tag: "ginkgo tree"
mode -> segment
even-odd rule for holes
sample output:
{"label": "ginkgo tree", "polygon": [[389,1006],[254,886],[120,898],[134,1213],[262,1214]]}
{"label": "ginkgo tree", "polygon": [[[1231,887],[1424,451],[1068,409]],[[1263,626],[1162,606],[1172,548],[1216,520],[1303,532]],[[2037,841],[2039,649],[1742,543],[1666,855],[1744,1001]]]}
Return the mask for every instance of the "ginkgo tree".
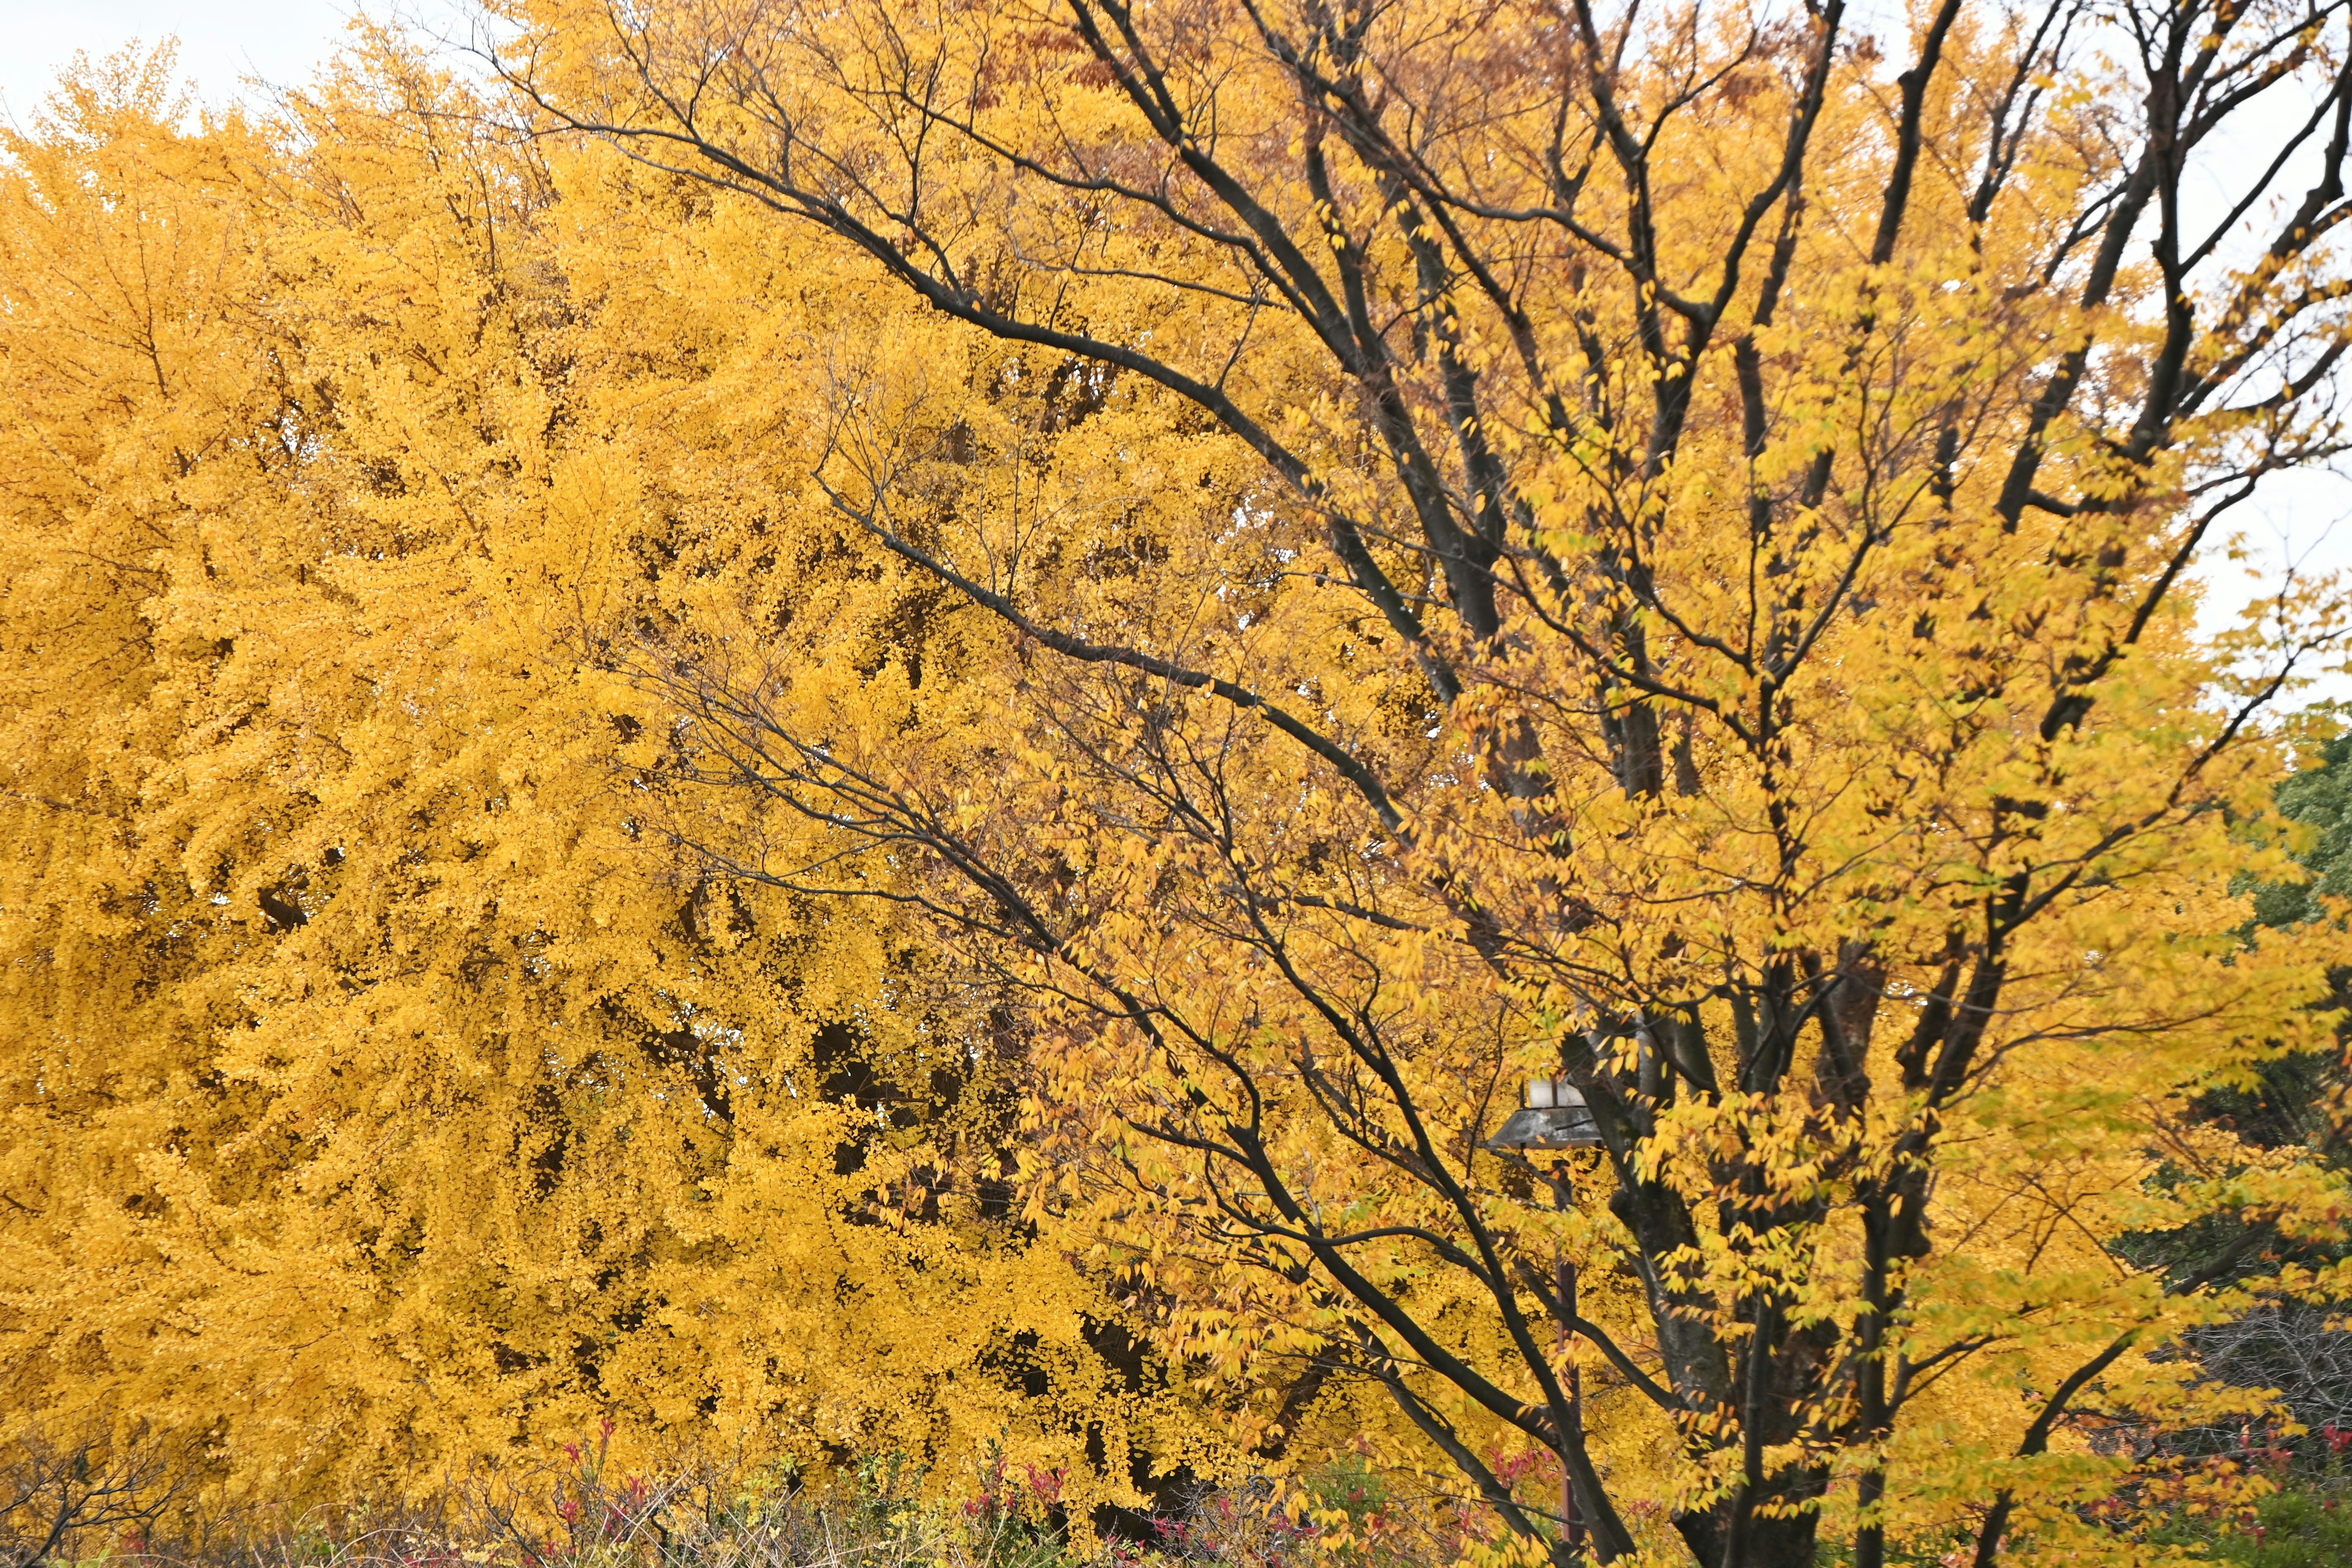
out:
{"label": "ginkgo tree", "polygon": [[[1528,1552],[1738,1567],[1809,1563],[1832,1531],[1869,1568],[1899,1544],[1972,1562],[2128,1552],[2133,1509],[2181,1494],[2161,1432],[2260,1402],[2200,1381],[2181,1333],[2272,1298],[2338,1288],[2302,1247],[2337,1232],[2338,1181],[2190,1117],[2188,1096],[2321,1038],[2330,921],[2249,938],[2236,877],[2285,871],[2250,829],[2292,746],[2264,710],[2337,654],[2346,609],[2326,584],[2297,583],[2212,645],[2191,636],[2189,568],[2269,476],[2338,454],[2352,48],[2341,4],[1931,2],[1869,23],[1841,4],[1603,7],[1591,0],[1063,0],[973,7],[926,0],[517,0],[488,49],[532,132],[592,137],[776,218],[775,237],[928,307],[875,330],[836,320],[801,362],[827,422],[803,493],[898,563],[875,583],[908,608],[895,658],[855,661],[822,616],[649,631],[638,678],[681,715],[671,778],[709,791],[668,832],[746,882],[921,910],[1012,1024],[1028,1097],[1027,1213],[1110,1272],[1177,1364],[1265,1392],[1254,1420],[1310,1420],[1318,1389],[1375,1389]],[[1590,1107],[1599,1153],[1533,1157],[1486,1147],[1526,1079],[1559,1078]],[[2148,1263],[2187,1226],[2229,1237],[2193,1268]],[[1568,1498],[1526,1481],[1525,1452],[1556,1459]]]}
{"label": "ginkgo tree", "polygon": [[[805,310],[856,307],[802,293],[736,220],[604,153],[515,148],[450,72],[379,32],[274,113],[198,121],[173,95],[169,56],[127,56],[70,76],[26,129],[0,136],[0,1468],[142,1492],[72,1543],[85,1555],[160,1499],[159,1542],[268,1509],[341,1518],[503,1475],[545,1498],[537,1468],[609,1422],[613,1473],[667,1463],[797,1464],[803,1479],[889,1451],[959,1489],[996,1452],[1066,1471],[1072,1506],[1136,1500],[1129,1453],[1182,1453],[1191,1426],[1145,1375],[1098,1284],[1024,1238],[998,1186],[1009,1112],[985,1070],[934,1048],[896,975],[924,957],[896,921],[726,889],[637,828],[661,721],[592,648],[749,581],[807,604],[822,582],[758,564],[802,548],[773,519],[735,505],[801,459],[772,433],[797,399],[768,369]],[[738,421],[772,437],[749,458]]]}

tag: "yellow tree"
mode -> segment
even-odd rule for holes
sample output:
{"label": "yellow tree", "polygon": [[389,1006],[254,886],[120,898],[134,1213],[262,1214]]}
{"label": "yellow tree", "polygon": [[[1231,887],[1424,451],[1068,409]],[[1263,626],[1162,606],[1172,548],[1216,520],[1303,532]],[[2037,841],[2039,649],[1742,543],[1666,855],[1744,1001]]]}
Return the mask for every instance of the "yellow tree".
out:
{"label": "yellow tree", "polygon": [[790,449],[738,461],[740,427],[772,428],[788,394],[764,370],[812,300],[725,216],[603,153],[541,161],[478,133],[478,105],[423,61],[374,39],[273,122],[184,123],[160,59],[118,61],[69,81],[29,132],[10,137],[0,203],[0,1370],[9,1407],[0,1443],[110,1421],[196,1457],[210,1500],[347,1504],[433,1489],[480,1463],[532,1463],[609,1417],[617,1465],[703,1451],[824,1462],[898,1448],[960,1484],[992,1443],[1070,1469],[1075,1500],[1128,1500],[1130,1449],[1166,1449],[1169,1410],[1107,1331],[1112,1311],[1064,1261],[1026,1246],[995,1187],[1006,1128],[985,1067],[939,1049],[902,977],[926,957],[894,923],[718,888],[643,836],[646,772],[664,732],[593,647],[718,591],[807,598],[790,569],[825,542],[778,527],[754,498]]}
{"label": "yellow tree", "polygon": [[[2195,1123],[2187,1098],[2310,1033],[2335,926],[2249,943],[2231,878],[2264,860],[2231,839],[2284,765],[2263,709],[2336,648],[2344,606],[2305,584],[2211,649],[2190,639],[2183,573],[2263,476],[2335,456],[2352,61],[2343,5],[2169,0],[2000,7],[1930,0],[1878,37],[1843,6],[1183,0],[1175,4],[526,0],[496,58],[535,128],[579,132],[778,216],[780,255],[824,235],[843,271],[892,280],[933,313],[881,334],[837,333],[807,362],[828,419],[810,492],[935,588],[967,679],[857,667],[822,622],[659,637],[649,673],[690,724],[682,775],[768,805],[751,826],[671,828],[748,881],[919,907],[1024,1016],[1033,1121],[1029,1212],[1116,1271],[1165,1349],[1206,1376],[1376,1387],[1524,1547],[1557,1562],[1684,1552],[1710,1568],[1810,1563],[1827,1521],[1874,1568],[1895,1541],[1974,1559],[2123,1552],[2108,1505],[2158,1495],[2163,1466],[2116,1434],[2229,1405],[2177,1351],[2183,1328],[2334,1279],[2296,1260],[2341,1212],[2334,1181]],[[1565,1080],[1601,1149],[1565,1163],[1487,1147],[1526,1079]],[[2197,1226],[2230,1239],[2202,1265],[2168,1266],[2160,1238]],[[1513,1484],[1517,1448],[1555,1456],[1570,1497]]]}

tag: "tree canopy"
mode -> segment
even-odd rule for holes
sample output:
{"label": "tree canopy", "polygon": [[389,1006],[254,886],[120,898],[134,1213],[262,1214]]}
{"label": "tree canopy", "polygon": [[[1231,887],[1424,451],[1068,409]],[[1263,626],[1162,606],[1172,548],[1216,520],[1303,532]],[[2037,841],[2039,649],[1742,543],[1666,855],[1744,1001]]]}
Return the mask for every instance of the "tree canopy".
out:
{"label": "tree canopy", "polygon": [[761,372],[775,331],[745,300],[822,310],[721,215],[598,157],[504,147],[446,74],[379,39],[276,122],[179,123],[159,61],[126,62],[71,83],[32,132],[12,142],[0,248],[5,391],[6,845],[0,924],[8,1024],[0,1313],[12,1422],[132,1422],[203,1444],[217,1500],[352,1501],[432,1488],[477,1461],[525,1460],[614,1418],[623,1458],[689,1444],[802,1463],[893,1448],[952,1468],[1002,1439],[1082,1470],[1088,1437],[1118,1459],[1159,1420],[1093,1285],[1014,1236],[967,1184],[946,1214],[908,1196],[925,1165],[993,1173],[1007,1117],[986,1068],[938,1048],[902,978],[922,957],[891,924],[730,887],[645,846],[636,763],[664,722],[588,645],[762,577],[789,537],[743,507],[793,456],[734,436],[789,416],[795,393]]}
{"label": "tree canopy", "polygon": [[[1498,1560],[1772,1565],[1957,1552],[1963,1562],[2126,1558],[2136,1517],[2242,1485],[2165,1441],[2265,1401],[2200,1373],[2200,1329],[2341,1289],[2342,1173],[2199,1111],[2277,1058],[2333,1047],[2343,889],[2298,876],[2275,816],[2316,819],[2327,783],[2277,786],[2323,725],[2273,710],[2344,651],[2340,590],[2298,582],[2216,640],[2193,634],[2191,563],[2270,475],[2339,456],[2352,11],[2340,5],[1924,5],[1869,26],[1842,7],[1345,5],[528,0],[499,11],[477,83],[380,34],[276,117],[187,124],[152,62],[82,77],[8,151],[0,242],[6,671],[5,1375],[29,1419],[90,1410],[204,1436],[217,1488],[415,1486],[611,1415],[639,1445],[687,1438],[834,1458],[897,1447],[948,1471],[1006,1444],[1074,1476],[1073,1504],[1134,1503],[1156,1476],[1297,1470],[1345,1452],[1475,1499]],[[1590,1116],[1589,1148],[1496,1147],[1528,1084]],[[2226,1238],[2184,1265],[2137,1239],[2193,1231]]]}

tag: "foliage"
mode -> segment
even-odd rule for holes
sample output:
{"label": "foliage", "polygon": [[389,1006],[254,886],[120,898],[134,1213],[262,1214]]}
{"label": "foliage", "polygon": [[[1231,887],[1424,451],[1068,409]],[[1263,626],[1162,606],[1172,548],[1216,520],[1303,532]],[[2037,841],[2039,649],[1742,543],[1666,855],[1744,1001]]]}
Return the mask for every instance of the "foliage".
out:
{"label": "foliage", "polygon": [[[1181,1550],[1148,1552],[1129,1542],[1098,1544],[1072,1535],[1051,1488],[1016,1484],[1007,1497],[1001,1453],[946,1489],[928,1488],[906,1456],[869,1457],[812,1486],[788,1463],[752,1468],[705,1464],[691,1469],[635,1474],[614,1461],[608,1426],[593,1438],[567,1443],[551,1463],[478,1472],[431,1499],[371,1509],[292,1510],[265,1499],[217,1516],[175,1506],[167,1488],[131,1488],[142,1506],[83,1519],[49,1561],[138,1568],[456,1568],[463,1563],[509,1568],[1113,1568],[1185,1563],[1224,1568],[1275,1568],[1305,1559],[1312,1530],[1282,1527],[1262,1490],[1202,1489],[1163,1523],[1187,1539]],[[946,1498],[961,1489],[997,1498],[996,1506],[956,1506]],[[1219,1519],[1226,1530],[1183,1530],[1187,1518]]]}
{"label": "foliage", "polygon": [[[2339,1314],[2312,1303],[2279,1302],[2196,1331],[2190,1342],[2208,1374],[2242,1386],[2273,1390],[2302,1433],[2290,1442],[2311,1465],[2339,1455],[2338,1433],[2352,1428],[2352,1334],[2334,1325]],[[2352,967],[2339,952],[2330,972],[2327,1002],[2338,1017],[2335,1040],[2258,1063],[2246,1082],[2216,1088],[2199,1098],[2196,1110],[2250,1142],[2272,1147],[2303,1145],[2336,1169],[2347,1163],[2345,1124],[2352,1026]],[[2352,776],[2352,747],[2342,736],[2319,746],[2315,761],[2284,780],[2274,795],[2278,814],[2294,827],[2294,854],[2303,875],[2252,889],[2255,924],[2272,929],[2337,920],[2352,870],[2352,837],[2347,834],[2346,788]],[[2186,1256],[2210,1259],[2227,1234],[2210,1227],[2191,1238],[2170,1238],[2173,1267]],[[2246,1445],[2244,1423],[2226,1423],[2193,1439],[2209,1451],[2237,1451]],[[2326,1261],[2343,1252],[2340,1243],[2300,1249],[2306,1261]]]}
{"label": "foliage", "polygon": [[2224,1524],[2172,1528],[2168,1534],[2206,1547],[2211,1561],[2236,1568],[2331,1568],[2352,1554],[2352,1510],[2347,1510],[2340,1479],[2323,1483],[2290,1485],[2270,1494],[2242,1517]]}
{"label": "foliage", "polygon": [[990,1062],[941,1047],[903,977],[925,954],[887,920],[720,886],[646,837],[637,819],[660,722],[592,648],[717,591],[805,604],[816,590],[771,569],[789,539],[755,500],[788,455],[745,439],[788,412],[797,391],[763,367],[800,311],[830,309],[727,217],[599,153],[507,147],[441,70],[377,37],[275,121],[188,123],[166,95],[167,58],[121,60],[68,82],[0,170],[0,1443],[36,1426],[109,1421],[172,1436],[215,1509],[257,1496],[299,1508],[429,1493],[476,1463],[545,1454],[558,1436],[612,1418],[624,1454],[698,1446],[827,1458],[895,1446],[948,1469],[989,1442],[1070,1470],[1082,1498],[1133,1500],[1132,1452],[1209,1453],[1154,1435],[1172,1416],[1095,1288],[990,1205],[1007,1120]]}
{"label": "foliage", "polygon": [[[2137,1440],[2269,1414],[2182,1353],[2208,1328],[2342,1296],[2343,1173],[2196,1107],[2331,1040],[2332,912],[2247,930],[2292,863],[2267,802],[2306,734],[2266,717],[2352,625],[2332,584],[2303,584],[2210,647],[2192,638],[2181,574],[2263,476],[2338,455],[2352,73],[2347,5],[1927,5],[1882,40],[1843,10],[1348,5],[516,0],[485,88],[376,33],[274,118],[189,122],[150,60],[70,79],[0,174],[0,1368],[8,1437],[89,1420],[175,1442],[203,1509],[276,1502],[364,1559],[335,1512],[470,1498],[479,1529],[401,1536],[401,1553],[656,1554],[723,1517],[738,1555],[1042,1565],[1191,1479],[1266,1478],[1162,1521],[1220,1561],[1316,1550],[1364,1561],[1802,1563],[2179,1557],[2147,1517],[2243,1503],[2257,1483]],[[1528,1078],[1572,1085],[1601,1146],[1563,1156],[1487,1147]],[[734,1457],[805,1479],[809,1507],[646,1480],[730,1474]],[[2285,111],[2277,163],[2227,159],[2235,127]],[[2132,1237],[2218,1237],[2183,1267],[2131,1259]]]}
{"label": "foliage", "polygon": [[[2209,649],[2190,638],[2181,574],[2262,477],[2341,451],[2347,16],[2334,6],[1923,5],[1883,39],[1841,8],[1403,4],[527,3],[497,60],[537,133],[575,132],[775,216],[779,245],[829,239],[832,267],[892,280],[933,315],[823,350],[825,433],[805,497],[898,558],[883,599],[931,590],[899,664],[859,671],[821,620],[650,636],[646,677],[683,716],[675,836],[743,883],[922,910],[980,985],[1014,1000],[1028,1052],[1027,1215],[1114,1273],[1166,1355],[1244,1402],[1257,1432],[1339,1423],[1394,1467],[1448,1462],[1531,1554],[1801,1564],[1826,1530],[1876,1568],[1895,1542],[2053,1560],[2120,1552],[2112,1513],[2240,1486],[2149,1459],[2115,1434],[2250,1417],[2261,1399],[2197,1377],[2183,1336],[2257,1307],[2340,1291],[2341,1175],[2197,1118],[2195,1097],[2328,1039],[2329,921],[2239,933],[2284,853],[2240,842],[2294,743],[2261,716],[2344,639],[2336,590],[2303,583]],[[1600,1153],[1530,1162],[1486,1146],[1526,1078],[1566,1079],[1596,1119]],[[2208,1228],[2226,1238],[2203,1267],[2129,1268],[2125,1239]],[[2289,126],[2275,161],[2230,158],[2226,128],[2268,102]],[[1573,1479],[1570,1502],[1503,1473],[1538,1449]]]}
{"label": "foliage", "polygon": [[2307,840],[2295,849],[2295,858],[2308,873],[2308,878],[2266,885],[2255,894],[2255,917],[2263,926],[2276,927],[2326,919],[2341,900],[2352,897],[2352,736],[2338,736],[2321,746],[2316,765],[2298,771],[2279,786],[2274,805],[2280,816],[2301,826]]}

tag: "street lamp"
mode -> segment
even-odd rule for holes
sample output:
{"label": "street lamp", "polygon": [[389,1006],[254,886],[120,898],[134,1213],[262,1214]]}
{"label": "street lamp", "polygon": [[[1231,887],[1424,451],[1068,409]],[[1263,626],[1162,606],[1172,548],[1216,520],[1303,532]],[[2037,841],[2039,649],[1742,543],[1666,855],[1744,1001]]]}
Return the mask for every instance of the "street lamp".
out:
{"label": "street lamp", "polygon": [[[1523,1105],[1481,1146],[1492,1152],[1520,1154],[1556,1153],[1602,1146],[1598,1124],[1580,1090],[1566,1079],[1537,1078],[1527,1080]],[[1556,1344],[1566,1369],[1568,1417],[1572,1431],[1581,1438],[1581,1375],[1572,1354],[1574,1337],[1570,1325],[1577,1314],[1577,1281],[1574,1265],[1556,1247],[1554,1268],[1557,1300]],[[1564,1538],[1572,1548],[1582,1546],[1583,1531],[1574,1505],[1573,1489],[1563,1451],[1561,1458],[1560,1512]],[[1566,1161],[1562,1158],[1547,1175],[1558,1211],[1566,1211],[1573,1196]]]}
{"label": "street lamp", "polygon": [[1580,1091],[1567,1079],[1536,1078],[1527,1081],[1524,1107],[1517,1111],[1481,1146],[1494,1152],[1554,1152],[1601,1146],[1602,1142],[1596,1121]]}

